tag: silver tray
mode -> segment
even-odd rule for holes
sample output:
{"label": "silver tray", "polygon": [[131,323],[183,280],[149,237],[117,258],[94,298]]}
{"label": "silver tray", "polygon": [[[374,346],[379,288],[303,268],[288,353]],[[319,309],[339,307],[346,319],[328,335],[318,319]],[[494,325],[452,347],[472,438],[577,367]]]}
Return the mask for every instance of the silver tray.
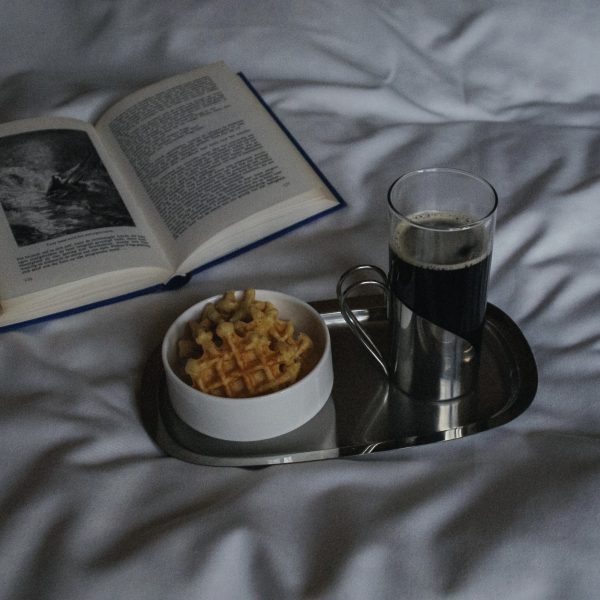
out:
{"label": "silver tray", "polygon": [[[179,419],[170,404],[159,352],[153,352],[144,371],[141,388],[142,417],[147,431],[166,454],[191,463],[207,465],[248,467],[336,458],[459,438],[497,427],[514,419],[529,407],[537,391],[537,368],[530,347],[516,324],[496,306],[488,304],[483,339],[479,382],[473,393],[454,400],[438,402],[426,402],[413,400],[390,386],[376,363],[355,338],[342,317],[336,299],[311,303],[322,315],[330,330],[335,380],[332,394],[320,412],[308,423],[288,434],[259,442],[232,442],[209,437],[198,432]],[[352,299],[352,309],[384,351],[388,342],[385,312],[378,298],[365,296]]]}

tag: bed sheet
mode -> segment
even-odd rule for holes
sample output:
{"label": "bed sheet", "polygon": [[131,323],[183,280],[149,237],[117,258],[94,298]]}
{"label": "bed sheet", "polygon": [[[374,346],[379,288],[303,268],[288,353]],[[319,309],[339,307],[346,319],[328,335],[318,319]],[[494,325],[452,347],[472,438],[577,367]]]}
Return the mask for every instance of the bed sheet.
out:
{"label": "bed sheet", "polygon": [[[0,598],[16,599],[285,598],[455,598],[596,599],[600,585],[600,274],[600,89],[598,7],[594,0],[433,2],[380,0],[143,2],[0,2],[0,121],[53,114],[93,120],[112,102],[147,83],[221,59],[244,72],[346,200],[343,210],[199,275],[181,290],[142,297],[0,335]],[[270,287],[311,300],[334,297],[337,277],[350,266],[363,262],[387,265],[385,195],[390,183],[402,172],[426,166],[450,166],[477,172],[495,185],[500,199],[489,299],[516,320],[531,345],[539,368],[539,390],[531,407],[516,420],[497,429],[458,440],[348,458],[256,469],[201,467],[166,457],[143,428],[140,380],[146,362],[174,317],[193,302],[231,287]]]}

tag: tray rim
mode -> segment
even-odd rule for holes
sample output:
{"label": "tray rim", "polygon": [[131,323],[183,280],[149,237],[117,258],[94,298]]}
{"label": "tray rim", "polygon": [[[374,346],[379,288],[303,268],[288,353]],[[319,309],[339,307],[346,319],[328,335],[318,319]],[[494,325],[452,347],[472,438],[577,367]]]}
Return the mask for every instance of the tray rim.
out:
{"label": "tray rim", "polygon": [[[163,412],[165,403],[170,404],[164,383],[164,374],[157,348],[146,363],[146,371],[160,372],[158,385],[153,386],[154,391],[155,416],[148,433],[167,455],[194,464],[210,466],[260,467],[278,464],[290,464],[355,456],[457,439],[499,427],[513,420],[529,408],[537,392],[538,380],[537,365],[531,348],[521,330],[507,314],[495,305],[487,303],[486,327],[495,328],[496,336],[506,348],[511,340],[519,350],[520,360],[514,360],[520,383],[516,398],[508,398],[506,404],[488,418],[440,430],[407,436],[400,440],[396,437],[362,444],[353,444],[330,448],[258,455],[214,456],[196,452],[177,440],[166,424]],[[381,305],[381,298],[373,296],[359,296],[352,299],[352,309],[360,320],[382,321],[385,309]],[[337,300],[328,299],[309,302],[323,317],[329,327],[347,327],[339,309]],[[499,326],[500,322],[509,327],[502,332]],[[440,406],[449,401],[440,401]]]}

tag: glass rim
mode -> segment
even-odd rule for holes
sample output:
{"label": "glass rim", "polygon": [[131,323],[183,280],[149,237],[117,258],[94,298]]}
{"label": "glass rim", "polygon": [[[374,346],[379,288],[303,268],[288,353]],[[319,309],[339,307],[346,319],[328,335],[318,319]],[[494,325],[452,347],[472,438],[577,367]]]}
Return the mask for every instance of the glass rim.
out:
{"label": "glass rim", "polygon": [[[389,209],[397,216],[417,228],[430,231],[456,231],[467,230],[482,224],[489,220],[494,214],[498,205],[498,196],[494,187],[485,179],[479,176],[464,170],[454,168],[440,167],[430,167],[407,172],[396,179],[389,188],[387,197]],[[392,198],[392,193],[398,184],[414,176],[424,174],[432,174],[434,173],[441,173],[457,175],[467,177],[483,185],[491,192],[493,201],[492,207],[484,216],[465,225],[446,227],[442,229],[428,226],[422,223],[414,221],[408,216],[404,214],[393,205]]]}

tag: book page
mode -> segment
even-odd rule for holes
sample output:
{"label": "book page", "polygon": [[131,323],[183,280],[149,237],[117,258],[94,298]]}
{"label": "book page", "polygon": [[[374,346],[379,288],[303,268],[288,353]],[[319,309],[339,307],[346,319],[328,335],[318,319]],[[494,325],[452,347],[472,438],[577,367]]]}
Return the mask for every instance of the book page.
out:
{"label": "book page", "polygon": [[[106,272],[143,266],[147,278],[148,268],[171,269],[159,248],[154,234],[145,227],[142,214],[119,184],[119,175],[113,171],[92,127],[82,122],[69,119],[41,118],[7,124],[0,127],[0,269],[0,301],[29,294]],[[170,275],[163,272],[162,281],[166,281]]]}
{"label": "book page", "polygon": [[276,204],[323,185],[320,180],[240,78],[221,62],[189,73],[171,78],[133,94],[111,108],[98,122],[97,129],[113,155],[122,154],[128,161],[133,174],[137,176],[140,188],[135,195],[146,194],[155,210],[155,224],[163,231],[162,245],[173,244],[179,260],[183,261],[198,246],[220,231]]}

